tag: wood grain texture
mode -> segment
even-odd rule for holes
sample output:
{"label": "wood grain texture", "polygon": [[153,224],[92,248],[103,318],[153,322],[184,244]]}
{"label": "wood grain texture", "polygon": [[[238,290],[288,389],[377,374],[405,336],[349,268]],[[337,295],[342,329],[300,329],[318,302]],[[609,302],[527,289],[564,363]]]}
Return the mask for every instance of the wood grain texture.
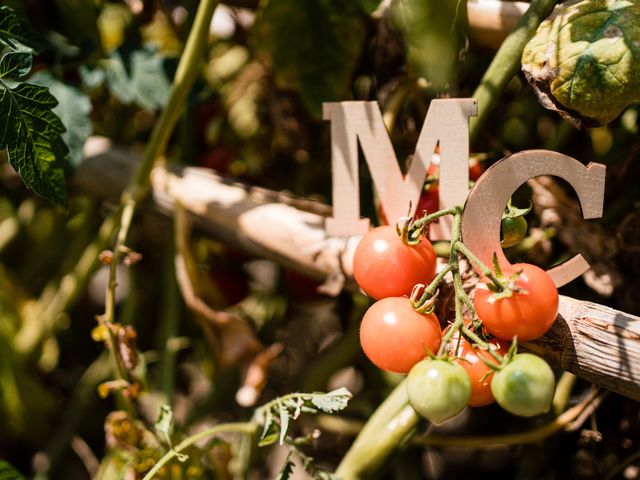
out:
{"label": "wood grain texture", "polygon": [[[327,279],[326,291],[337,294],[343,287],[355,288],[352,276],[352,257],[360,237],[337,238],[326,235],[323,220],[330,215],[330,208],[323,204],[297,199],[271,191],[250,187],[225,179],[206,169],[189,167],[170,171],[163,167],[157,167],[152,174],[152,207],[167,215],[172,215],[177,199],[191,215],[196,225],[213,236],[256,255],[274,260],[309,275]],[[613,391],[640,400],[640,318],[605,306],[561,296],[559,318],[555,325],[542,339],[524,344],[525,348],[541,354],[554,365]],[[101,150],[94,149],[92,157],[83,162],[75,178],[76,187],[98,196],[116,199],[131,173],[136,154],[106,146]]]}

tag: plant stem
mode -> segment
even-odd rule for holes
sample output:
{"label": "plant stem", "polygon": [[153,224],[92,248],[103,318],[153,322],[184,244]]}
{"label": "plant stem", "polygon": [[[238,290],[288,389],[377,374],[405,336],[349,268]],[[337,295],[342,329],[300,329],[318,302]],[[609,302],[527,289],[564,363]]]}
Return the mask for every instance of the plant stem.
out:
{"label": "plant stem", "polygon": [[173,238],[165,248],[165,253],[163,257],[162,284],[163,295],[160,339],[158,347],[160,354],[159,368],[161,377],[160,385],[165,397],[165,403],[172,406],[174,397],[177,351],[173,346],[174,340],[178,334],[181,308],[181,303],[176,280],[174,264],[174,254],[175,248]]}
{"label": "plant stem", "polygon": [[475,333],[465,326],[463,326],[462,331],[463,335],[479,346],[483,349],[487,351],[494,359],[500,363],[505,359],[493,349],[489,343],[484,341]]}
{"label": "plant stem", "polygon": [[340,463],[336,471],[336,476],[343,480],[358,480],[378,470],[379,468],[400,444],[410,436],[420,420],[419,416],[409,404],[405,381],[398,385],[373,414],[362,429],[349,450]]}
{"label": "plant stem", "polygon": [[438,286],[445,276],[453,270],[453,266],[449,263],[448,263],[443,270],[436,275],[433,280],[425,290],[420,298],[417,302],[414,302],[414,307],[418,307],[430,298],[431,298],[437,289]]}
{"label": "plant stem", "polygon": [[470,142],[472,145],[477,138],[484,124],[507,85],[520,68],[522,53],[527,42],[532,38],[541,22],[552,12],[557,0],[532,0],[528,9],[502,44],[484,75],[479,85],[472,95],[478,102],[478,116],[470,118]]}
{"label": "plant stem", "polygon": [[[135,176],[122,195],[121,206],[104,220],[96,239],[87,246],[73,270],[62,278],[54,296],[46,302],[39,300],[37,310],[42,312],[37,327],[30,326],[29,331],[21,332],[20,343],[20,351],[27,353],[32,353],[46,334],[55,328],[58,315],[68,309],[84,290],[90,276],[98,263],[98,253],[107,247],[114,233],[122,221],[133,214],[137,205],[145,196],[149,188],[149,175],[157,158],[163,155],[188,94],[198,74],[207,40],[210,21],[218,1],[214,0],[202,0],[199,5],[196,16],[175,75],[168,101],[153,129],[151,136]],[[120,228],[114,251],[114,266],[120,254],[120,247],[127,238],[127,228]],[[106,309],[109,313],[112,308],[111,294],[107,295]]]}
{"label": "plant stem", "polygon": [[70,307],[80,296],[89,280],[91,274],[99,263],[98,257],[99,253],[106,248],[117,226],[118,219],[122,210],[119,208],[104,220],[94,241],[87,245],[76,263],[72,271],[63,276],[59,282],[51,282],[45,286],[38,300],[25,319],[23,327],[16,335],[14,344],[17,351],[27,356],[32,354],[46,335],[55,329],[59,315]]}
{"label": "plant stem", "polygon": [[222,433],[237,433],[252,434],[256,431],[257,425],[252,422],[245,422],[241,423],[232,423],[220,424],[193,435],[180,442],[177,446],[166,453],[143,478],[143,480],[150,480],[157,474],[162,467],[184,450],[197,442]]}
{"label": "plant stem", "polygon": [[454,243],[454,250],[462,254],[466,257],[479,268],[485,276],[492,280],[495,286],[501,291],[506,288],[504,284],[469,248],[461,242],[458,241]]}
{"label": "plant stem", "polygon": [[412,225],[412,229],[417,230],[425,226],[439,218],[444,216],[451,215],[455,215],[463,210],[461,206],[457,206],[446,209],[440,210],[419,219],[415,221]]}
{"label": "plant stem", "polygon": [[421,445],[429,446],[484,449],[497,448],[514,445],[519,445],[539,442],[568,426],[574,420],[599,397],[598,392],[591,392],[583,401],[571,408],[567,410],[550,422],[533,429],[520,433],[501,435],[475,436],[426,436],[415,440]]}

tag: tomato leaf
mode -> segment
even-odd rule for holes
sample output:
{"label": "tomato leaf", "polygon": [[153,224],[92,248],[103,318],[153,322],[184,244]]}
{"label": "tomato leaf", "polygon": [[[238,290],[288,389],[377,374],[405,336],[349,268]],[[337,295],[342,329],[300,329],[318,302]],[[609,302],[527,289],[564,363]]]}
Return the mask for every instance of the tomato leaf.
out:
{"label": "tomato leaf", "polygon": [[288,480],[292,474],[295,465],[292,459],[292,455],[293,454],[289,453],[283,466],[277,476],[275,480]]}
{"label": "tomato leaf", "polygon": [[18,471],[7,462],[0,459],[0,480],[25,480],[25,477],[21,475]]}
{"label": "tomato leaf", "polygon": [[69,151],[62,137],[65,129],[61,120],[52,110],[58,103],[46,87],[24,83],[11,88],[4,81],[0,81],[0,148],[7,148],[9,162],[18,173],[27,187],[39,195],[56,204],[67,208],[67,198],[64,177],[64,167]]}
{"label": "tomato leaf", "polygon": [[324,394],[312,394],[311,398],[311,402],[322,411],[326,413],[332,413],[345,409],[352,396],[348,389],[343,387]]}
{"label": "tomato leaf", "polygon": [[535,35],[529,42],[524,50],[522,58],[522,69],[544,107],[556,111],[573,125],[579,128],[599,126],[611,122],[630,104],[640,101],[640,25],[637,20],[640,15],[640,5],[637,1],[603,0],[585,0],[578,2],[569,2],[559,5],[551,16],[540,25]]}
{"label": "tomato leaf", "polygon": [[15,51],[29,51],[27,52],[39,51],[41,47],[41,43],[36,37],[29,24],[16,12],[11,8],[7,6],[0,6],[0,43],[10,48]]}
{"label": "tomato leaf", "polygon": [[173,413],[171,407],[168,405],[161,405],[158,415],[154,423],[155,429],[163,433],[168,436],[170,435],[173,429]]}
{"label": "tomato leaf", "polygon": [[157,53],[156,49],[150,46],[139,49],[119,48],[114,51],[106,62],[106,69],[105,74],[107,85],[114,96],[123,103],[128,104],[134,103],[144,109],[149,110],[155,110],[164,106],[168,98],[171,83],[168,74],[167,59]]}
{"label": "tomato leaf", "polygon": [[344,100],[349,98],[352,75],[361,53],[365,36],[364,18],[357,4],[338,0],[309,0],[302,2],[295,0],[271,0],[261,3],[252,32],[251,44],[264,61],[271,65],[276,82],[280,87],[297,91],[307,109],[318,118],[321,114],[322,102]]}
{"label": "tomato leaf", "polygon": [[92,124],[90,116],[92,109],[91,100],[79,89],[61,82],[48,72],[39,72],[28,79],[33,83],[47,87],[53,96],[58,100],[58,104],[53,108],[53,112],[60,117],[66,129],[62,136],[70,151],[69,159],[72,166],[76,167],[83,161],[83,149],[85,142],[92,132]]}
{"label": "tomato leaf", "polygon": [[284,443],[289,426],[290,418],[290,414],[287,408],[284,404],[280,403],[278,408],[279,408],[280,427],[279,444],[281,445]]}
{"label": "tomato leaf", "polygon": [[27,187],[39,195],[58,205],[67,207],[67,199],[64,178],[64,169],[69,151],[62,136],[66,129],[61,120],[53,111],[58,102],[46,87],[25,83],[17,83],[13,82],[27,75],[31,69],[33,48],[26,46],[33,36],[26,22],[8,7],[0,7],[0,148],[7,148],[9,162],[18,173]]}

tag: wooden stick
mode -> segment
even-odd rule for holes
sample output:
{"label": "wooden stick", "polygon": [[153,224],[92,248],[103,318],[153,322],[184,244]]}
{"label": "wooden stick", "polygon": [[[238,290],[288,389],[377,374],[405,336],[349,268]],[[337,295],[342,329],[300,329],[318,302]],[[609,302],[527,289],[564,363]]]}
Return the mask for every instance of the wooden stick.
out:
{"label": "wooden stick", "polygon": [[[352,276],[352,257],[360,237],[339,238],[326,236],[323,219],[330,210],[321,204],[299,200],[270,191],[252,188],[223,178],[205,168],[187,167],[171,171],[159,166],[152,173],[153,202],[156,209],[167,215],[172,215],[177,201],[192,215],[195,225],[219,239],[256,255],[271,259],[296,270],[326,280],[325,291],[336,294],[344,287],[355,288]],[[559,318],[553,328],[542,339],[523,345],[528,349],[542,355],[554,365],[613,391],[640,400],[640,318],[605,306],[561,296]],[[131,163],[135,161],[136,155],[105,145],[93,151],[93,156],[82,164],[75,178],[77,187],[96,195],[118,198],[119,192],[127,180],[125,172],[132,172]],[[97,145],[92,138],[89,147]],[[302,206],[317,212],[304,211]]]}
{"label": "wooden stick", "polygon": [[467,3],[467,13],[469,29],[469,35],[472,43],[482,47],[493,49],[497,49],[529,7],[529,3],[518,1],[482,0],[472,0]]}

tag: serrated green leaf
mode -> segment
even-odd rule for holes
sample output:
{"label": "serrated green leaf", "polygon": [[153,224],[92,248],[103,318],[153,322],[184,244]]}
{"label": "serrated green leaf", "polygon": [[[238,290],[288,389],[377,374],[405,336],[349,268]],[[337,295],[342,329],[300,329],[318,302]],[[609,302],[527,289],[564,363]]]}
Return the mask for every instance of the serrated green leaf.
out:
{"label": "serrated green leaf", "polygon": [[527,44],[522,54],[522,69],[544,107],[556,111],[570,123],[579,128],[599,126],[611,122],[629,105],[640,100],[640,3],[636,0],[584,0],[579,2],[566,2],[559,5],[551,16],[540,24],[535,35]]}
{"label": "serrated green leaf", "polygon": [[24,83],[11,88],[4,82],[0,82],[0,148],[7,148],[9,162],[18,173],[27,187],[53,203],[66,207],[67,201],[64,174],[64,164],[69,151],[61,136],[65,129],[60,119],[52,110],[58,103],[46,87]]}
{"label": "serrated green leaf", "polygon": [[292,459],[291,453],[289,453],[283,466],[277,476],[275,480],[288,480],[293,472],[294,467],[295,465]]}
{"label": "serrated green leaf", "polygon": [[168,405],[161,405],[159,412],[154,424],[155,429],[169,436],[171,434],[173,426],[173,413],[171,407]]}
{"label": "serrated green leaf", "polygon": [[111,55],[106,65],[106,81],[113,95],[125,104],[135,103],[142,108],[149,110],[158,109],[165,105],[168,98],[171,83],[167,73],[166,59],[162,56],[152,47],[146,47],[133,51],[124,48],[116,49]]}
{"label": "serrated green leaf", "polygon": [[279,443],[281,445],[284,443],[289,426],[290,418],[290,414],[287,407],[280,402],[279,407],[280,428]]}
{"label": "serrated green leaf", "polygon": [[362,51],[365,35],[364,17],[357,4],[340,0],[309,0],[302,2],[295,0],[272,0],[261,3],[252,32],[251,45],[273,68],[273,73],[278,84],[282,87],[297,91],[309,111],[319,118],[322,102],[344,100],[350,97],[352,75]]}
{"label": "serrated green leaf", "polygon": [[72,166],[76,167],[83,161],[83,149],[85,142],[92,132],[92,122],[90,117],[92,106],[90,99],[79,89],[59,81],[48,72],[38,72],[29,79],[30,82],[47,87],[52,95],[58,100],[58,104],[52,111],[59,116],[67,130],[61,135],[69,149],[69,158]]}
{"label": "serrated green leaf", "polygon": [[348,405],[348,402],[352,396],[348,389],[343,387],[324,394],[313,394],[311,401],[314,405],[324,412],[331,413],[342,410]]}
{"label": "serrated green leaf", "polygon": [[0,54],[0,77],[7,77],[17,79],[23,78],[25,76],[31,71],[32,65],[32,54],[28,51],[15,51],[5,45]]}
{"label": "serrated green leaf", "polygon": [[25,477],[21,475],[18,471],[7,462],[0,459],[0,480],[25,480]]}
{"label": "serrated green leaf", "polygon": [[266,409],[265,413],[264,414],[264,419],[263,430],[261,434],[260,439],[262,439],[266,437],[268,432],[274,421],[273,414],[270,409]]}
{"label": "serrated green leaf", "polygon": [[15,50],[31,50],[30,45],[38,49],[39,43],[27,21],[11,8],[6,6],[0,6],[0,41]]}

